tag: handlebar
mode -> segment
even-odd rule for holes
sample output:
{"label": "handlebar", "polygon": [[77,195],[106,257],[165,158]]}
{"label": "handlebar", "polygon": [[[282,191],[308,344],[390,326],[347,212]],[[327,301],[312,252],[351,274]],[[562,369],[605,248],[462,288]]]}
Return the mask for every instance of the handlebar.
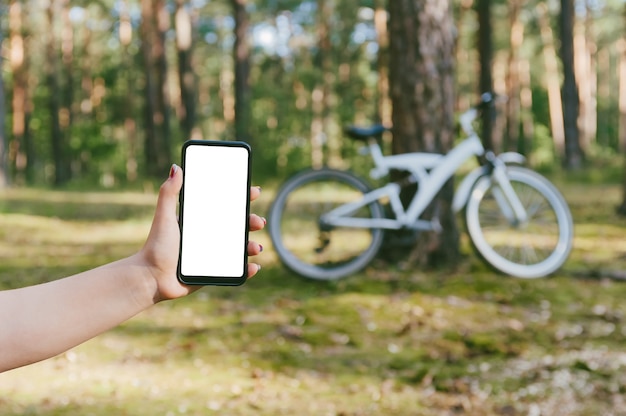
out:
{"label": "handlebar", "polygon": [[486,92],[481,94],[479,103],[475,105],[459,116],[459,122],[464,132],[468,135],[474,134],[474,129],[472,123],[478,116],[479,112],[488,109],[493,106],[500,97],[492,92]]}

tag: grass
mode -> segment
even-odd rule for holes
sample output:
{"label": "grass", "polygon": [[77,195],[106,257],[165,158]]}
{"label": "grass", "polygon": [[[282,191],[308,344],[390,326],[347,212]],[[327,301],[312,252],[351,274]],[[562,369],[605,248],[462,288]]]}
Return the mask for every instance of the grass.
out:
{"label": "grass", "polygon": [[[0,375],[0,415],[383,415],[504,415],[557,414],[561,415],[626,414],[626,354],[623,347],[626,337],[626,283],[602,276],[619,276],[626,268],[626,221],[613,213],[622,196],[618,186],[559,183],[575,214],[576,234],[573,253],[563,269],[549,278],[527,281],[494,274],[466,249],[466,258],[456,270],[404,270],[376,265],[357,275],[335,282],[309,281],[290,274],[278,263],[265,232],[254,236],[267,248],[261,259],[263,269],[259,277],[238,288],[206,288],[187,298],[158,305],[115,329],[53,359]],[[138,193],[86,193],[16,189],[0,192],[0,288],[5,289],[56,279],[134,253],[148,233],[155,195]],[[265,190],[261,201],[254,203],[254,210],[263,214],[272,198],[272,190]]]}

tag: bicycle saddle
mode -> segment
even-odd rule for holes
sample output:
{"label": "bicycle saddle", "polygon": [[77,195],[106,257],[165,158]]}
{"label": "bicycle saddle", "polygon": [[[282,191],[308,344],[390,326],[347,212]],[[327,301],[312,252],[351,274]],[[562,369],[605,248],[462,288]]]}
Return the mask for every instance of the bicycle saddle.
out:
{"label": "bicycle saddle", "polygon": [[376,137],[380,136],[383,132],[390,130],[382,124],[377,124],[369,127],[363,127],[349,126],[344,129],[345,134],[351,138],[355,140],[361,141],[365,141],[371,137]]}

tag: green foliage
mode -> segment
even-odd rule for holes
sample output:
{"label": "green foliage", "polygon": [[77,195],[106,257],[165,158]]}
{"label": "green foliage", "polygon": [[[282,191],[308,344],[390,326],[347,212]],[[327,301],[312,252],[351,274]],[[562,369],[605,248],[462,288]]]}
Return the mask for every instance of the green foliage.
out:
{"label": "green foliage", "polygon": [[533,142],[533,150],[531,154],[531,164],[539,170],[545,172],[557,170],[560,168],[559,163],[559,158],[555,155],[554,143],[548,126],[540,124],[535,126],[535,134]]}
{"label": "green foliage", "polygon": [[[249,129],[255,141],[254,172],[259,181],[278,181],[311,164],[312,93],[325,83],[329,86],[329,108],[324,110],[326,142],[324,150],[327,162],[330,142],[339,143],[343,165],[359,168],[353,144],[341,137],[342,126],[356,123],[364,125],[379,121],[377,55],[379,51],[373,21],[373,1],[345,1],[329,3],[332,13],[328,20],[330,68],[323,69],[318,34],[320,19],[319,3],[312,1],[259,1],[249,1],[251,54],[252,120]],[[119,39],[121,3],[105,0],[98,2],[73,2],[71,6],[73,45],[72,62],[59,66],[57,76],[66,96],[71,94],[72,125],[63,132],[66,153],[75,181],[82,186],[140,187],[145,180],[144,79],[140,49],[141,4],[135,0],[126,2],[133,32],[130,44],[122,45]],[[224,101],[232,91],[232,68],[233,20],[229,2],[201,1],[186,4],[194,16],[193,68],[197,79],[197,127],[204,138],[222,140],[232,139],[234,128],[223,118],[227,108]],[[49,95],[44,80],[46,42],[52,32],[60,39],[63,24],[60,13],[50,30],[44,9],[32,0],[19,0],[24,9],[23,34],[26,38],[27,68],[32,106],[29,123],[31,153],[28,160],[30,172],[13,169],[14,183],[52,184],[53,160],[50,143]],[[590,164],[602,163],[618,149],[617,42],[622,36],[622,2],[613,0],[588,5],[589,26],[600,57],[608,64],[598,75],[599,80],[608,79],[609,90],[597,93],[598,133],[588,154]],[[533,164],[546,171],[553,171],[558,165],[551,138],[547,94],[544,83],[545,68],[536,10],[537,2],[524,2],[521,18],[526,30],[520,56],[530,62],[534,130],[529,157]],[[477,22],[474,10],[465,10],[459,2],[453,2],[458,29],[458,46],[463,60],[457,64],[459,102],[475,102],[477,80],[475,40]],[[510,5],[504,1],[492,2],[494,56],[503,61],[509,47]],[[174,13],[167,34],[167,51],[171,105],[177,102],[177,57],[175,48]],[[172,107],[170,114],[172,154],[178,156],[183,137],[177,119],[178,111]],[[13,93],[14,75],[5,64],[4,80],[9,104]],[[105,91],[98,101],[88,97],[88,86],[101,85]],[[0,15],[0,27],[6,40],[9,36],[8,12]],[[553,1],[548,3],[555,37],[558,4]],[[11,105],[7,105],[7,131],[12,132]],[[136,179],[127,166],[135,166],[139,175]],[[20,143],[20,151],[25,151],[26,143]],[[134,130],[126,131],[132,121]]]}

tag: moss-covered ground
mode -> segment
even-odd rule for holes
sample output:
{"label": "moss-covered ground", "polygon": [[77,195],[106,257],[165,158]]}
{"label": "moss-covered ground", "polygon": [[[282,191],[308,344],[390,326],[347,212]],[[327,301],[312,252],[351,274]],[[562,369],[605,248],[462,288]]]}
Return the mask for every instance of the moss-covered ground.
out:
{"label": "moss-covered ground", "polygon": [[[620,186],[560,183],[571,208],[576,226],[574,249],[568,263],[552,277],[524,281],[492,272],[463,244],[464,260],[456,270],[401,270],[376,264],[363,272],[336,282],[316,282],[295,276],[279,265],[265,231],[255,236],[266,248],[260,260],[264,267],[259,276],[239,288],[206,288],[187,298],[157,305],[113,330],[53,359],[0,375],[0,415],[10,415],[424,415],[626,415],[626,280],[626,221],[613,213],[622,196]],[[148,231],[156,195],[149,193],[99,193],[12,189],[0,192],[0,290],[57,279],[131,254],[140,247]],[[265,190],[262,199],[253,204],[253,210],[263,215],[272,199],[272,190]]]}

